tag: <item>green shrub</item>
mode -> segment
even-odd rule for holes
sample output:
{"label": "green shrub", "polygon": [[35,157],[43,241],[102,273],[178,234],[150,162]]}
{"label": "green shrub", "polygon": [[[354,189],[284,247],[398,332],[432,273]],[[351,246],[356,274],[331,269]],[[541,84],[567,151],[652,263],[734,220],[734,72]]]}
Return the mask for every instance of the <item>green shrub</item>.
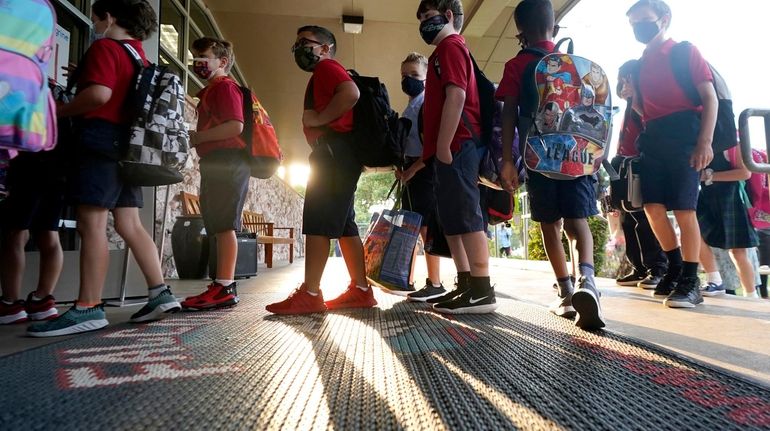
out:
{"label": "green shrub", "polygon": [[[593,252],[595,271],[598,276],[608,276],[604,270],[605,262],[606,258],[604,253],[604,249],[609,237],[609,228],[606,220],[600,217],[590,217],[588,221],[593,237],[594,243]],[[528,258],[531,260],[538,260],[543,261],[548,260],[544,247],[539,223],[535,222],[531,222],[528,234]],[[566,235],[562,235],[562,242],[566,256],[568,260],[570,256],[568,243]]]}

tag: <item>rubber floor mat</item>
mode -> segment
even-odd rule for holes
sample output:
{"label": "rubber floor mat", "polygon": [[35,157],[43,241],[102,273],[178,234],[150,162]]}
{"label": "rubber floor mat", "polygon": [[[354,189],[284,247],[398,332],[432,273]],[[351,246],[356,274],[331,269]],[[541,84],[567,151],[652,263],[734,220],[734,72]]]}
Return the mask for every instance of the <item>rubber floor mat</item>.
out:
{"label": "rubber floor mat", "polygon": [[379,308],[303,316],[270,316],[263,306],[278,299],[277,294],[244,294],[238,307],[220,311],[177,314],[165,320],[145,325],[120,325],[0,359],[0,430],[70,429],[119,430],[154,429],[378,429],[566,429],[607,430],[770,429],[770,389],[606,331],[590,333],[575,329],[572,322],[554,317],[542,308],[511,300],[500,300],[499,314],[450,318],[432,312],[426,305],[403,302],[400,298],[378,294]]}

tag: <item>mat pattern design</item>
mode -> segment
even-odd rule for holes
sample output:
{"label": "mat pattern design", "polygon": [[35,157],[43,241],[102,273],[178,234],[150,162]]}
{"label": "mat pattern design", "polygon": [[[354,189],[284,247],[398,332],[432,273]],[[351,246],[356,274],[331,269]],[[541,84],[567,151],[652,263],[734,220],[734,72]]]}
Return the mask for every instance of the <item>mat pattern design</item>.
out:
{"label": "mat pattern design", "polygon": [[608,332],[586,333],[539,307],[504,299],[498,314],[447,318],[429,311],[425,305],[401,302],[401,298],[378,294],[379,308],[294,317],[269,316],[263,306],[279,298],[274,294],[243,294],[241,304],[234,309],[204,313],[183,313],[149,325],[124,325],[1,358],[0,427],[5,430],[68,429],[547,429],[619,430],[624,429],[770,429],[770,390]]}

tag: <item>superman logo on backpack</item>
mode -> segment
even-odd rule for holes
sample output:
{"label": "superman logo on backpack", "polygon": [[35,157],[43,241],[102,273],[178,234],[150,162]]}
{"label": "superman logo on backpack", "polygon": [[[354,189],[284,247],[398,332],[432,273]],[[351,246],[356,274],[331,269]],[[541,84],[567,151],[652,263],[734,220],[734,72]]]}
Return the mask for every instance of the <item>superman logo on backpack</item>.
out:
{"label": "superman logo on backpack", "polygon": [[523,157],[527,168],[551,178],[568,180],[587,175],[593,175],[605,161],[611,137],[613,111],[607,76],[600,66],[589,60],[572,54],[573,45],[570,39],[568,53],[548,52],[533,48],[524,49],[541,58],[527,66],[520,109],[519,135],[521,139]]}

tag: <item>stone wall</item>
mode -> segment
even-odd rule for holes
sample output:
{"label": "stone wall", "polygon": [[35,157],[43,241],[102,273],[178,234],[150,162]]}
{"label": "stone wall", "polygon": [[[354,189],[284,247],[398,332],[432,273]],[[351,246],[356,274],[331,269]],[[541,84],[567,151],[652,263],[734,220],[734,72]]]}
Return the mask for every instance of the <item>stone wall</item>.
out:
{"label": "stone wall", "polygon": [[[301,234],[303,198],[280,178],[275,176],[266,180],[251,178],[247,199],[243,209],[265,214],[266,221],[275,222],[275,227],[294,227],[296,240],[295,247],[295,257],[304,256],[304,238]],[[173,259],[170,235],[177,216],[182,214],[182,203],[179,197],[180,190],[199,195],[200,174],[197,155],[193,149],[184,172],[184,182],[167,187],[158,187],[156,198],[155,236],[157,244],[164,237],[163,257],[162,262],[165,277],[176,278],[177,274]],[[273,255],[274,261],[288,260],[288,245],[275,245]],[[187,109],[186,113],[191,127],[195,127],[196,120],[194,109]],[[259,262],[264,262],[264,248],[259,246]],[[168,191],[168,207],[164,225],[163,214]],[[188,106],[195,106],[195,102],[188,98]],[[286,234],[279,231],[276,235]]]}

